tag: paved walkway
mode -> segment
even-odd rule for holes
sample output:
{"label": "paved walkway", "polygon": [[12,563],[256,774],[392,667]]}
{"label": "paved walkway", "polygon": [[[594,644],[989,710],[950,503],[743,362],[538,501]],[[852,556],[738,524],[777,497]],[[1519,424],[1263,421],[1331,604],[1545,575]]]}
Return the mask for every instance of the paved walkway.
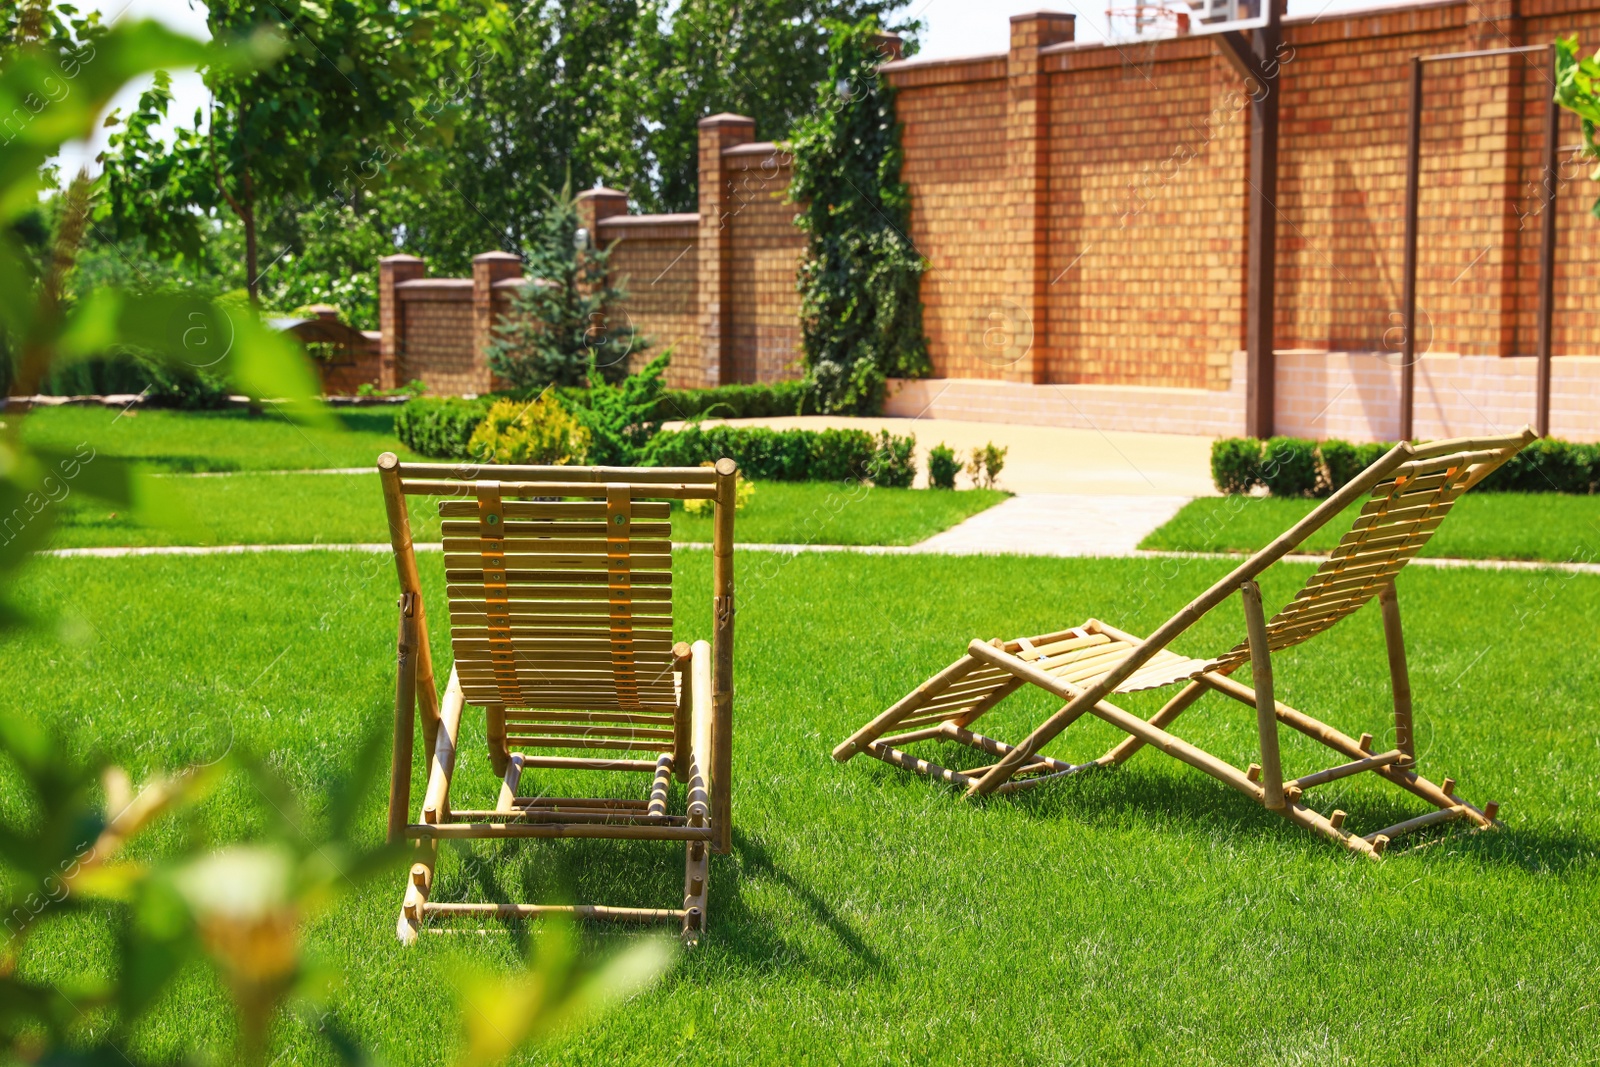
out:
{"label": "paved walkway", "polygon": [[[1022,495],[1031,493],[1109,496],[1193,497],[1216,494],[1210,475],[1211,437],[1085,430],[1054,427],[926,419],[793,416],[758,419],[726,420],[729,425],[751,425],[778,428],[859,428],[875,434],[884,429],[898,435],[915,434],[920,470],[925,472],[927,450],[943,442],[964,457],[989,441],[1009,449],[998,486]],[[971,485],[964,473],[958,477],[958,486]],[[925,485],[925,475],[919,473],[917,485]]]}
{"label": "paved walkway", "polygon": [[[1245,554],[1166,551],[1028,551],[1016,548],[977,547],[949,549],[935,546],[933,539],[911,546],[859,546],[816,544],[737,544],[737,551],[789,555],[808,553],[845,553],[875,555],[964,554],[998,554],[1119,557],[1163,557],[1220,560],[1243,560]],[[328,543],[268,545],[206,546],[84,547],[40,551],[37,555],[61,558],[106,558],[349,551],[385,554],[392,550],[388,543]],[[1600,575],[1600,563],[1488,560],[1420,557],[1412,559],[1410,566],[1496,570],[1555,570],[1572,574]],[[1285,562],[1315,564],[1323,562],[1327,556],[1291,553],[1283,558]],[[415,543],[418,552],[442,552],[441,543]],[[711,543],[675,543],[675,548],[709,550]]]}
{"label": "paved walkway", "polygon": [[923,551],[953,554],[1015,554],[1069,556],[1120,556],[1132,554],[1145,536],[1168,521],[1191,498],[1186,496],[1110,496],[1036,493],[1016,496],[914,546]]}

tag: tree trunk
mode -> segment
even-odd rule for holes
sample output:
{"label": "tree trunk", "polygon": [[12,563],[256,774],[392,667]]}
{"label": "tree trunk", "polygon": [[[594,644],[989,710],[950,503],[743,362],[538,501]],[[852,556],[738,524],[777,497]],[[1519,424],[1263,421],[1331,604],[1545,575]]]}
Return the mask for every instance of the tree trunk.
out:
{"label": "tree trunk", "polygon": [[247,166],[243,175],[243,197],[241,217],[245,232],[247,279],[247,293],[252,304],[259,304],[258,281],[258,247],[254,209],[253,182]]}

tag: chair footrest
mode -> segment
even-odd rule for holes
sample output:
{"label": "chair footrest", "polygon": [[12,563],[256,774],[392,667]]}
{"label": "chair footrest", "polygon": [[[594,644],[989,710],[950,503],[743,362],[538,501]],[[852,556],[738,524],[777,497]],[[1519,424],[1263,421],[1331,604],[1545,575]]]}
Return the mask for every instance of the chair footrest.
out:
{"label": "chair footrest", "polygon": [[444,903],[426,902],[423,906],[423,915],[473,915],[509,919],[531,918],[556,914],[567,915],[575,918],[635,922],[674,921],[683,919],[688,912],[684,909],[662,909],[621,907],[601,905],[549,905],[494,903]]}
{"label": "chair footrest", "polygon": [[1363,772],[1409,761],[1405,753],[1398,750],[1391,751],[1356,760],[1307,775],[1284,783],[1285,788],[1298,787],[1302,790]]}
{"label": "chair footrest", "polygon": [[[423,824],[409,824],[405,829],[406,837],[419,839],[440,838],[464,839],[485,838],[581,838],[698,841],[712,840],[712,828],[695,826],[594,822],[528,823],[524,822],[496,821],[486,822]],[[503,821],[508,813],[494,813]]]}
{"label": "chair footrest", "polygon": [[521,806],[512,811],[490,810],[452,810],[451,815],[464,822],[501,823],[545,822],[605,825],[657,825],[672,826],[688,824],[687,816],[662,814],[656,815],[637,808],[624,809],[582,808],[543,809],[535,806]]}
{"label": "chair footrest", "polygon": [[1459,805],[1448,808],[1444,808],[1412,819],[1406,820],[1364,836],[1367,841],[1374,842],[1381,836],[1391,840],[1399,836],[1469,816],[1468,808]]}

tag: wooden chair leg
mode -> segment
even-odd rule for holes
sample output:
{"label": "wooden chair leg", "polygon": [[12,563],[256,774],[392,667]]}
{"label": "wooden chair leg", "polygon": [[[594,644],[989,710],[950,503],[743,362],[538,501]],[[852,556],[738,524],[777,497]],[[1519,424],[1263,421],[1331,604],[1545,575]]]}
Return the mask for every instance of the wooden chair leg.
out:
{"label": "wooden chair leg", "polygon": [[441,709],[440,727],[432,756],[427,790],[423,802],[422,823],[438,824],[449,820],[449,787],[454,768],[461,715],[464,707],[464,697],[454,669]]}
{"label": "wooden chair leg", "polygon": [[401,909],[397,925],[397,935],[402,944],[409,946],[416,942],[424,921],[424,908],[430,895],[437,862],[437,840],[430,838],[419,843],[419,857],[410,867],[407,874]]}
{"label": "wooden chair leg", "polygon": [[387,832],[387,841],[393,845],[402,839],[409,810],[413,769],[417,670],[416,651],[416,619],[414,610],[417,599],[413,593],[400,596],[397,648],[397,682]]}
{"label": "wooden chair leg", "polygon": [[705,842],[689,842],[686,846],[686,865],[682,928],[681,937],[686,947],[695,947],[705,929],[707,918],[707,905],[710,849]]}
{"label": "wooden chair leg", "polygon": [[674,737],[673,748],[675,775],[679,783],[687,783],[689,774],[692,722],[691,646],[686,642],[677,642],[673,648],[674,660],[672,669],[677,680],[677,704],[674,717]]}
{"label": "wooden chair leg", "polygon": [[510,754],[507,742],[507,734],[505,710],[504,706],[490,706],[485,708],[486,720],[486,735],[492,769],[497,776],[505,776],[509,764]]}
{"label": "wooden chair leg", "polygon": [[1241,586],[1249,643],[1256,700],[1259,741],[1261,752],[1261,782],[1264,806],[1272,810],[1282,810],[1285,806],[1278,732],[1278,721],[1273,690],[1269,642],[1259,586],[1253,581],[1245,581]]}
{"label": "wooden chair leg", "polygon": [[1395,732],[1395,748],[1404,753],[1410,763],[1415,761],[1412,695],[1400,617],[1395,589],[1392,582],[1379,593],[1390,672],[1394,710]]}

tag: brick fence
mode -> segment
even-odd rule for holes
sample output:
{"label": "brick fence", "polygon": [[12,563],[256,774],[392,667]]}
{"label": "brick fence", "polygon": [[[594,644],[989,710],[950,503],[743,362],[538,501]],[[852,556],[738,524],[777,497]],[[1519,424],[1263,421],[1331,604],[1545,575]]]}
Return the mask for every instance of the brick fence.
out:
{"label": "brick fence", "polygon": [[[912,212],[909,238],[930,264],[921,289],[935,378],[896,389],[889,410],[913,415],[919,403],[1010,421],[1061,421],[1072,406],[1101,413],[1093,423],[1172,432],[1236,432],[1242,427],[1249,103],[1240,78],[1204,35],[1119,47],[1075,41],[1072,15],[1042,13],[1013,17],[1008,52],[950,60],[888,62],[879,71],[896,86]],[[1600,39],[1600,0],[1450,0],[1284,21],[1280,66],[1280,160],[1277,210],[1276,415],[1280,431],[1378,438],[1393,435],[1403,235],[1407,61],[1412,55],[1542,43],[1576,31],[1590,48]],[[1530,358],[1535,346],[1543,111],[1550,89],[1543,55],[1475,58],[1432,69],[1425,99],[1420,239],[1417,433],[1483,418],[1532,421]],[[591,189],[579,201],[593,235],[616,246],[612,261],[631,294],[619,317],[674,355],[671,380],[682,387],[798,376],[796,267],[804,248],[788,202],[789,158],[741,116],[713,115],[699,124],[700,209],[694,215],[627,215],[625,194]],[[382,266],[383,359],[392,384],[419,376],[439,390],[482,391],[492,385],[477,353],[516,270],[513,260],[475,269],[475,279],[427,279],[416,259],[390,256]],[[1586,166],[1564,150],[1558,199],[1552,431],[1567,437],[1600,438],[1600,243]],[[1563,112],[1561,146],[1579,142],[1577,119]]]}

